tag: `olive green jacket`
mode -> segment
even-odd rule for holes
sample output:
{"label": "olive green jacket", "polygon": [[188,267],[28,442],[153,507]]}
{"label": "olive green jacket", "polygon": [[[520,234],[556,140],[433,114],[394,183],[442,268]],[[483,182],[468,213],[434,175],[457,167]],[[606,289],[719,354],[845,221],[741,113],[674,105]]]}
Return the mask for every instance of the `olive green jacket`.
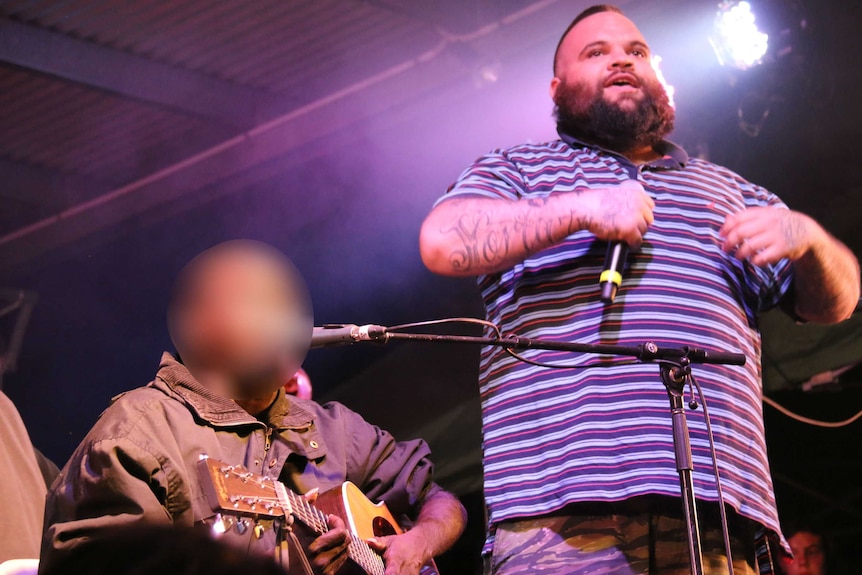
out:
{"label": "olive green jacket", "polygon": [[[148,385],[119,395],[102,415],[68,462],[48,493],[40,572],[50,569],[73,546],[108,529],[143,522],[188,526],[211,521],[215,514],[201,484],[197,464],[203,454],[233,465],[242,464],[254,473],[276,477],[296,492],[304,493],[315,487],[325,492],[349,479],[374,501],[385,501],[395,515],[415,515],[424,499],[439,488],[433,483],[429,447],[422,440],[396,442],[393,437],[338,403],[320,404],[287,396],[282,392],[268,412],[268,421],[257,420],[232,401],[216,395],[194,380],[184,365],[165,352],[155,380]],[[264,523],[262,537],[259,529],[229,529],[225,537],[253,553],[273,554],[281,539],[278,529]]]}

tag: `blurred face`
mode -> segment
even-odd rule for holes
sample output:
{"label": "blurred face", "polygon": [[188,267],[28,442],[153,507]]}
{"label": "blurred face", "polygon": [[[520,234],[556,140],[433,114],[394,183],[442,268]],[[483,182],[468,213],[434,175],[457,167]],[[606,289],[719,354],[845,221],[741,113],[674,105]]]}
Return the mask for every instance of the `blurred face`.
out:
{"label": "blurred face", "polygon": [[612,12],[602,12],[588,17],[571,29],[561,44],[551,86],[551,95],[557,107],[558,122],[568,132],[576,137],[622,153],[654,145],[673,129],[674,112],[651,64],[649,47],[636,26],[623,15]]}
{"label": "blurred face", "polygon": [[307,350],[311,331],[311,313],[304,285],[287,260],[270,248],[248,242],[231,243],[218,246],[196,258],[183,272],[177,287],[177,294],[169,319],[172,339],[190,371],[204,384],[216,382],[225,388],[216,391],[233,399],[250,399],[276,390],[296,372]]}
{"label": "blurred face", "polygon": [[823,551],[821,537],[813,533],[802,531],[797,533],[788,540],[793,553],[793,558],[782,557],[781,564],[786,575],[825,575],[825,556]]}

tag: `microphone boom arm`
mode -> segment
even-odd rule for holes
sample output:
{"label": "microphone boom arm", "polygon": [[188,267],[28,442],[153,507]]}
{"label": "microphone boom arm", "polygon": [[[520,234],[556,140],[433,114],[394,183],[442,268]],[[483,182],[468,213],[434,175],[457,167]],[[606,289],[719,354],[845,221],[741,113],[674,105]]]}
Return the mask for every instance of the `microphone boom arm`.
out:
{"label": "microphone boom arm", "polygon": [[561,342],[512,336],[505,338],[500,338],[397,332],[387,330],[384,336],[376,340],[379,344],[391,341],[420,341],[424,342],[486,345],[515,350],[537,349],[606,355],[630,356],[644,362],[655,361],[667,361],[678,362],[684,358],[694,364],[744,365],[746,360],[743,354],[728,352],[714,352],[686,346],[679,348],[659,348],[654,342],[646,342],[638,346],[624,346],[604,344],[589,344],[569,342]]}

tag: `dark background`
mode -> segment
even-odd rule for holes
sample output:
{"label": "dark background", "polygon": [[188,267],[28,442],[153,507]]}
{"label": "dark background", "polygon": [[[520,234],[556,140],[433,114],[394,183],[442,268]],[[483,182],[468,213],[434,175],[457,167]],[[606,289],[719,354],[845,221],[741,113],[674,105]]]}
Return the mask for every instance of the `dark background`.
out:
{"label": "dark background", "polygon": [[[170,349],[163,315],[172,278],[192,256],[226,239],[250,238],[269,242],[288,254],[303,274],[313,295],[316,324],[345,322],[389,324],[453,316],[483,316],[474,282],[435,277],[422,266],[418,253],[417,230],[434,201],[474,158],[493,148],[555,137],[547,88],[554,45],[571,18],[590,3],[578,1],[357,1],[220,3],[218,9],[208,2],[28,1],[0,1],[0,221],[0,285],[39,295],[14,372],[5,376],[3,389],[19,407],[36,446],[62,465],[113,395],[151,380],[163,349]],[[706,39],[716,7],[710,0],[621,2],[644,32],[676,92],[678,126],[673,138],[694,154],[709,158],[778,193],[793,208],[810,213],[860,255],[859,213],[862,202],[862,171],[857,142],[862,126],[862,82],[856,25],[862,16],[859,2],[770,0],[753,3],[773,42],[765,64],[741,73],[720,69]],[[477,349],[393,343],[311,351],[306,362],[319,400],[338,399],[401,437],[424,436],[433,446],[441,482],[460,495],[472,514],[469,534],[441,564],[448,573],[473,572],[482,535],[480,429],[476,379]],[[770,456],[782,518],[809,517],[828,525],[848,558],[853,556],[862,518],[859,423],[836,430],[799,424],[765,405]],[[807,416],[838,421],[862,409],[862,370],[856,367],[813,387],[804,383],[813,376],[862,362],[862,321],[857,317],[838,327],[799,326],[772,312],[763,318],[765,394]],[[0,336],[9,342],[12,317],[0,317]],[[755,137],[740,129],[740,118],[758,127]]]}

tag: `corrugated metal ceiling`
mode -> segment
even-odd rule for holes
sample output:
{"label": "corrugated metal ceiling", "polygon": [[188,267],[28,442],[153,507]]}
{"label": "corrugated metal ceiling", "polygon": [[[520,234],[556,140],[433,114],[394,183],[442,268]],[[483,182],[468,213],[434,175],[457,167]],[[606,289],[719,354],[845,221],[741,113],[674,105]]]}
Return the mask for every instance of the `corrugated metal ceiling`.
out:
{"label": "corrugated metal ceiling", "polygon": [[49,0],[0,3],[0,12],[11,18],[98,44],[242,84],[275,91],[292,86],[331,67],[342,67],[346,55],[356,60],[391,43],[433,34],[425,23],[366,3],[340,0],[263,1],[229,0],[214,3],[209,0],[193,0],[168,2],[149,0],[130,2],[117,0],[53,2]]}
{"label": "corrugated metal ceiling", "polygon": [[105,175],[136,169],[135,157],[144,151],[152,149],[167,137],[178,137],[202,125],[200,120],[72,83],[6,66],[0,66],[0,131],[0,154],[12,160],[69,174],[78,174],[100,179]]}
{"label": "corrugated metal ceiling", "polygon": [[[233,136],[257,124],[428,50],[441,40],[435,24],[409,14],[408,4],[334,0],[202,0],[170,1],[144,0],[0,0],[0,24],[8,22],[12,32],[43,34],[31,45],[21,49],[7,25],[5,44],[24,53],[0,59],[0,172],[0,235],[29,224],[47,213],[87,200],[113,187],[136,179]],[[153,91],[162,90],[169,101],[171,87],[141,73],[141,84],[151,83],[139,97],[131,80],[119,81],[119,92],[111,85],[94,85],[79,68],[90,66],[109,76],[119,60],[120,66],[133,68],[140,62],[158,63],[166,73],[182,74],[187,72],[266,97],[253,106],[226,90],[221,104],[236,111],[228,119],[196,108],[194,95],[183,95],[191,105],[177,107],[150,97]],[[75,185],[57,186],[57,177],[76,176]],[[496,11],[531,3],[510,1],[497,4]],[[88,52],[76,61],[74,51],[81,47],[99,52]],[[460,10],[476,10],[475,3],[460,3]]]}

